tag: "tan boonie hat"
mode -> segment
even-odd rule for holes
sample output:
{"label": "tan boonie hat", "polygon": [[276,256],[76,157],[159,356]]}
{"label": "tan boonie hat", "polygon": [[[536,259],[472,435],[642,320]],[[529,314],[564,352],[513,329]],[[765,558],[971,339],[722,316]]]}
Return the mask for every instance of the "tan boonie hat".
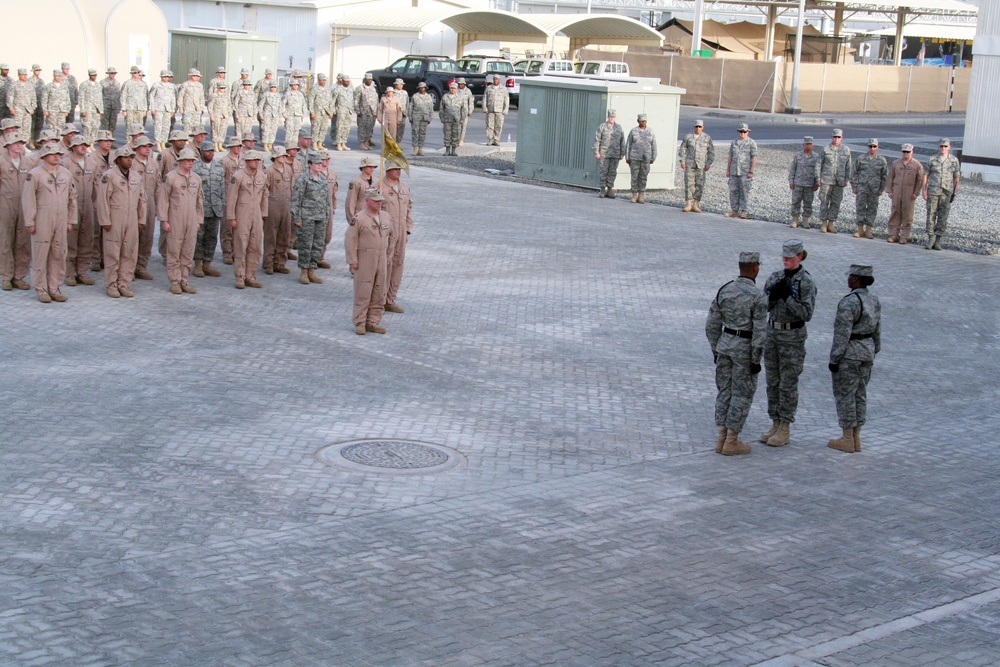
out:
{"label": "tan boonie hat", "polygon": [[403,169],[402,165],[395,160],[391,159],[386,159],[384,164],[384,168],[386,171],[395,169],[397,170],[401,170]]}
{"label": "tan boonie hat", "polygon": [[123,157],[134,157],[135,153],[133,149],[127,145],[125,145],[118,148],[113,152],[112,156],[112,160],[116,160]]}
{"label": "tan boonie hat", "polygon": [[58,133],[55,130],[47,129],[40,132],[38,141],[41,142],[57,141],[60,137]]}
{"label": "tan boonie hat", "polygon": [[70,146],[71,148],[79,145],[83,145],[90,146],[91,142],[83,135],[76,135],[71,141]]}
{"label": "tan boonie hat", "polygon": [[129,126],[128,132],[129,136],[145,135],[145,131],[144,127],[140,124],[135,123]]}
{"label": "tan boonie hat", "polygon": [[868,146],[871,147],[878,147],[879,145],[879,140],[876,138],[870,138],[868,142]]}
{"label": "tan boonie hat", "polygon": [[112,67],[107,67],[106,72],[108,74],[116,74],[117,72],[116,68]]}
{"label": "tan boonie hat", "polygon": [[873,267],[869,265],[852,264],[846,275],[852,275],[864,277],[873,277]]}
{"label": "tan boonie hat", "polygon": [[243,157],[244,161],[258,161],[262,160],[262,156],[261,152],[251,150]]}
{"label": "tan boonie hat", "polygon": [[5,131],[14,128],[20,128],[19,122],[14,118],[7,118],[0,122],[0,131]]}
{"label": "tan boonie hat", "polygon": [[241,147],[242,146],[241,142],[238,137],[233,136],[228,139],[224,145],[225,148]]}
{"label": "tan boonie hat", "polygon": [[161,69],[160,72],[159,76],[162,77],[168,77],[170,76],[169,71],[165,69]]}
{"label": "tan boonie hat", "polygon": [[247,132],[242,135],[241,141],[253,141],[255,142],[256,140],[252,132]]}
{"label": "tan boonie hat", "polygon": [[330,159],[330,153],[327,149],[323,149],[318,151],[317,152],[323,160],[327,160]]}
{"label": "tan boonie hat", "polygon": [[277,159],[278,157],[287,156],[287,152],[284,146],[278,145],[272,147],[271,155],[272,159]]}
{"label": "tan boonie hat", "polygon": [[168,141],[172,142],[175,141],[181,141],[188,142],[188,136],[181,130],[175,130],[171,131],[168,137]]}
{"label": "tan boonie hat", "polygon": [[746,123],[742,123],[738,126],[737,130],[738,132],[742,131],[746,131],[748,132],[750,131],[749,127]]}
{"label": "tan boonie hat", "polygon": [[141,136],[133,141],[133,147],[138,148],[144,146],[152,146],[154,142],[146,136]]}
{"label": "tan boonie hat", "polygon": [[188,76],[201,76],[201,74],[199,70],[195,68],[190,68],[188,71]]}
{"label": "tan boonie hat", "polygon": [[40,157],[44,158],[50,155],[60,155],[64,154],[64,151],[60,145],[56,144],[49,144],[42,148],[40,152]]}
{"label": "tan boonie hat", "polygon": [[41,66],[37,64],[33,64],[31,67],[32,71],[41,71],[42,69],[42,67]]}
{"label": "tan boonie hat", "polygon": [[3,146],[6,147],[15,143],[27,143],[27,140],[18,133],[13,133],[6,136],[3,141]]}
{"label": "tan boonie hat", "polygon": [[98,130],[96,137],[96,141],[114,141],[114,138],[112,132],[107,130]]}
{"label": "tan boonie hat", "polygon": [[134,65],[130,67],[130,73],[138,73],[141,71],[139,67]]}
{"label": "tan boonie hat", "polygon": [[360,160],[359,169],[367,167],[377,167],[378,165],[377,161],[371,157],[365,157]]}
{"label": "tan boonie hat", "polygon": [[68,123],[63,126],[61,132],[61,136],[65,137],[66,135],[71,134],[79,134],[80,130],[75,123]]}
{"label": "tan boonie hat", "polygon": [[191,132],[187,135],[192,138],[202,134],[206,135],[210,133],[204,128],[193,128]]}
{"label": "tan boonie hat", "polygon": [[904,153],[908,152],[912,153],[914,148],[912,144],[908,143],[904,143],[901,148],[901,152],[905,152]]}
{"label": "tan boonie hat", "polygon": [[366,191],[365,196],[366,200],[379,201],[384,201],[384,197],[377,189],[373,188]]}
{"label": "tan boonie hat", "polygon": [[193,149],[189,148],[184,148],[178,155],[177,161],[190,160],[197,160],[197,155]]}
{"label": "tan boonie hat", "polygon": [[755,263],[760,264],[760,257],[759,252],[742,251],[739,256],[739,263],[742,264]]}
{"label": "tan boonie hat", "polygon": [[393,85],[403,85],[404,83],[404,81],[400,78],[398,78],[394,80]]}
{"label": "tan boonie hat", "polygon": [[217,73],[226,73],[226,67],[224,66],[218,66],[216,70]]}

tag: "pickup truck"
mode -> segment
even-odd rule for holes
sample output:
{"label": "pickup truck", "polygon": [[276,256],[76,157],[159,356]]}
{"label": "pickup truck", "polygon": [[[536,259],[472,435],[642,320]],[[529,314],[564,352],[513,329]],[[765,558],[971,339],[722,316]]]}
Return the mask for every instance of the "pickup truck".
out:
{"label": "pickup truck", "polygon": [[372,75],[380,96],[398,77],[404,81],[404,88],[411,96],[416,94],[418,84],[422,81],[427,84],[427,93],[433,98],[435,111],[439,108],[440,99],[448,92],[449,84],[460,77],[464,77],[476,100],[481,100],[485,89],[485,74],[469,72],[462,69],[457,62],[445,56],[427,55],[405,55],[386,68],[367,72]]}
{"label": "pickup truck", "polygon": [[494,73],[499,75],[501,84],[506,87],[512,104],[517,104],[519,92],[519,78],[524,76],[523,72],[515,71],[513,62],[503,58],[481,55],[467,55],[457,60],[459,67],[470,74],[486,74],[487,84],[491,84]]}

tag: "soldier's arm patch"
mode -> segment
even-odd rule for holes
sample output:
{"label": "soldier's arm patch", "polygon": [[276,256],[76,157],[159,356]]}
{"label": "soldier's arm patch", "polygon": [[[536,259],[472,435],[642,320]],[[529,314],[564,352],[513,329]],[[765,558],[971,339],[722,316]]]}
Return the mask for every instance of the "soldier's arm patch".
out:
{"label": "soldier's arm patch", "polygon": [[101,180],[102,183],[107,183],[108,179],[108,175],[107,174],[103,174],[105,175],[102,175]]}
{"label": "soldier's arm patch", "polygon": [[237,179],[236,180],[236,176],[235,175],[231,177],[230,182],[231,184],[235,184]]}
{"label": "soldier's arm patch", "polygon": [[354,188],[354,184],[352,181],[349,185],[349,190],[352,190]]}
{"label": "soldier's arm patch", "polygon": [[25,181],[31,181],[31,174],[29,173],[25,175]]}

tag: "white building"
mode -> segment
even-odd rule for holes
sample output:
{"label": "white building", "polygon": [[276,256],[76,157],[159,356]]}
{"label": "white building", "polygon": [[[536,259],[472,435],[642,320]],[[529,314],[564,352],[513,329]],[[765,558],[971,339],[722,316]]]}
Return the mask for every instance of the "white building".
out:
{"label": "white building", "polygon": [[996,103],[1000,92],[1000,2],[985,2],[980,4],[977,31],[973,45],[975,63],[972,70],[962,155],[961,160],[964,175],[982,174],[984,181],[1000,183],[1000,134],[996,131],[1000,123],[1000,106]]}

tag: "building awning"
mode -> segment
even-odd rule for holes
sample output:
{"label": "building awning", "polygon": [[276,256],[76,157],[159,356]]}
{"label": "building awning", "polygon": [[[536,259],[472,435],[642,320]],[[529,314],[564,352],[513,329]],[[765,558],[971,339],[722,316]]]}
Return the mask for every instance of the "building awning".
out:
{"label": "building awning", "polygon": [[[939,39],[953,41],[972,41],[976,33],[976,26],[940,24],[910,23],[903,28],[903,37],[910,38]],[[873,35],[892,36],[896,34],[895,28],[891,28],[872,32]]]}

